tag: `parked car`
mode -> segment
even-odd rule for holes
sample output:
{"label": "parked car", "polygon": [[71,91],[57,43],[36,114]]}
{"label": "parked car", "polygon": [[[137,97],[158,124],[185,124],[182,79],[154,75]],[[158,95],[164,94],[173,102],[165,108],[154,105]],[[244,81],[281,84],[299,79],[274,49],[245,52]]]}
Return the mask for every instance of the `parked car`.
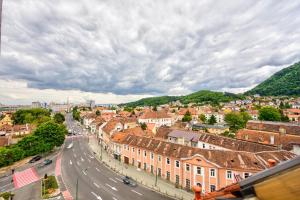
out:
{"label": "parked car", "polygon": [[46,159],[38,166],[41,167],[42,167],[52,164],[52,160],[48,159]]}
{"label": "parked car", "polygon": [[41,156],[37,155],[38,156],[34,156],[29,162],[30,163],[34,163],[38,161],[42,158]]}
{"label": "parked car", "polygon": [[131,178],[127,176],[126,176],[122,179],[124,184],[129,185],[133,187],[137,186],[136,180],[135,182],[132,178]]}

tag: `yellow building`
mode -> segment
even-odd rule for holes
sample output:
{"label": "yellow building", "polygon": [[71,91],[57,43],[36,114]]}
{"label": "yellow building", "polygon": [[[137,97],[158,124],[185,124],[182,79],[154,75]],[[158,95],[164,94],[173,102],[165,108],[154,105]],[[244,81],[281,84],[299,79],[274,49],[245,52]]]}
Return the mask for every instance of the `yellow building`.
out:
{"label": "yellow building", "polygon": [[13,120],[11,119],[11,115],[9,114],[5,114],[4,118],[1,120],[0,121],[0,127],[6,124],[8,125],[12,125],[13,124]]}

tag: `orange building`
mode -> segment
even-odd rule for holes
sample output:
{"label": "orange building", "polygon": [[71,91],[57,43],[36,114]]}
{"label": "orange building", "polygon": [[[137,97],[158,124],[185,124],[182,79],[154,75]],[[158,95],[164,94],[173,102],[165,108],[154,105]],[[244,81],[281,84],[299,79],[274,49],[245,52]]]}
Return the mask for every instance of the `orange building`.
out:
{"label": "orange building", "polygon": [[119,144],[118,149],[121,159],[125,164],[129,164],[153,174],[172,183],[174,183],[176,187],[181,187],[190,190],[193,185],[201,185],[204,192],[210,192],[218,189],[242,179],[267,168],[267,160],[276,158],[277,163],[294,157],[295,154],[285,151],[275,151],[255,153],[247,152],[211,150],[195,148],[172,143],[152,138],[133,135],[128,135],[123,138],[113,142]]}

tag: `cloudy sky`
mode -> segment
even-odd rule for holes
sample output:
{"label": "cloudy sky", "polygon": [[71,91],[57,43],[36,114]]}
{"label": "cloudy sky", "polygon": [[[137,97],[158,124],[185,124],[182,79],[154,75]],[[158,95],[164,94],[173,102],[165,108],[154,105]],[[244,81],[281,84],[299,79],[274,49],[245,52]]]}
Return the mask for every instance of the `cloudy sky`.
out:
{"label": "cloudy sky", "polygon": [[222,91],[241,92],[253,87],[280,69],[300,60],[300,1],[286,1],[239,1],[185,0],[56,0],[4,0],[2,22],[2,43],[0,67],[0,103],[12,104],[29,103],[36,100],[65,102],[67,97],[76,102],[94,98],[97,103],[117,103],[135,100],[146,96],[167,95],[180,95],[203,89]]}

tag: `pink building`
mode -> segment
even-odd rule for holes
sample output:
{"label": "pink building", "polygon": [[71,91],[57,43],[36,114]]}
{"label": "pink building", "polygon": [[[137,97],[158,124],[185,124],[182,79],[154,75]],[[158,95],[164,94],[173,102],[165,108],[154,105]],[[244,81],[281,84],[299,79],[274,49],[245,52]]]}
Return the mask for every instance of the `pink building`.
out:
{"label": "pink building", "polygon": [[174,183],[176,187],[181,187],[190,190],[193,185],[201,185],[204,192],[210,192],[252,175],[267,168],[267,160],[271,158],[280,162],[294,157],[295,155],[287,151],[275,151],[255,153],[234,151],[211,150],[195,148],[172,143],[152,138],[130,135],[128,135],[121,140],[115,141],[116,147],[121,155],[121,159],[124,163],[129,164],[153,174],[161,178]]}

